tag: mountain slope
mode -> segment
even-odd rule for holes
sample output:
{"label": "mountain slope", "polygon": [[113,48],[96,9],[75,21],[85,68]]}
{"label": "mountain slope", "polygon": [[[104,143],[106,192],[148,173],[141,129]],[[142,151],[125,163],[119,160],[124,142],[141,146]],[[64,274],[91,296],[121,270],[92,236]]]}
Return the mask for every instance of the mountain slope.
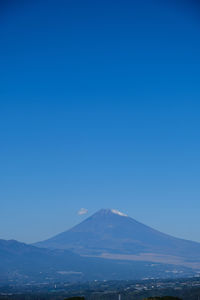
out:
{"label": "mountain slope", "polygon": [[96,256],[100,256],[112,258],[134,259],[165,262],[169,263],[176,262],[181,264],[183,262],[200,266],[200,243],[179,239],[160,232],[149,227],[115,210],[102,209],[81,223],[69,230],[45,241],[37,243],[36,246],[54,249],[69,249],[81,255]]}
{"label": "mountain slope", "polygon": [[44,278],[49,275],[63,269],[63,268],[71,271],[76,270],[77,264],[79,267],[79,256],[69,251],[52,250],[40,248],[29,245],[12,240],[7,241],[5,240],[0,240],[0,278],[6,280],[16,278],[23,281],[27,278],[27,279],[34,278]]}
{"label": "mountain slope", "polygon": [[153,264],[145,262],[120,261],[98,258],[93,258],[81,257],[78,255],[65,250],[52,250],[39,248],[12,240],[10,241],[0,240],[0,285],[7,284],[10,280],[13,284],[13,280],[19,283],[40,282],[47,283],[51,282],[76,281],[98,280],[129,279],[140,279],[144,277],[154,277],[165,278],[183,276],[193,275],[194,271],[188,268],[183,267],[175,268],[176,272],[174,274],[174,266],[172,266],[161,264]]}

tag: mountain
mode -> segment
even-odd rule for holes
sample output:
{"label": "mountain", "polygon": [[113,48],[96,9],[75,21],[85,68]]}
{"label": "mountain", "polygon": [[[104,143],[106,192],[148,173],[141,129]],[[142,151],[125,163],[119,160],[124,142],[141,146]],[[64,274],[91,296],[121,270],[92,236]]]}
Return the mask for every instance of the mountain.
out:
{"label": "mountain", "polygon": [[0,240],[0,282],[3,281],[7,282],[9,280],[15,279],[24,281],[25,280],[35,279],[38,278],[43,279],[47,276],[55,275],[56,272],[60,270],[61,272],[64,269],[72,271],[76,269],[77,263],[80,268],[80,257],[77,255],[66,250],[65,251],[44,249],[25,244],[14,240]]}
{"label": "mountain", "polygon": [[52,249],[68,249],[80,255],[85,256],[101,257],[113,259],[140,261],[148,261],[173,264],[178,265],[182,265],[200,269],[200,243],[194,242],[173,237],[169,235],[160,232],[143,224],[124,214],[116,210],[102,209],[79,224],[70,229],[47,240],[34,244],[37,246]]}
{"label": "mountain", "polygon": [[8,241],[4,240],[0,240],[0,285],[6,285],[9,283],[13,284],[36,283],[48,284],[54,282],[79,281],[95,280],[140,279],[144,277],[168,278],[172,277],[189,276],[194,275],[194,271],[188,268],[183,267],[175,268],[173,266],[161,264],[153,264],[145,262],[126,261],[105,259],[101,258],[94,258],[82,257],[67,250],[52,250],[39,248],[12,240]]}

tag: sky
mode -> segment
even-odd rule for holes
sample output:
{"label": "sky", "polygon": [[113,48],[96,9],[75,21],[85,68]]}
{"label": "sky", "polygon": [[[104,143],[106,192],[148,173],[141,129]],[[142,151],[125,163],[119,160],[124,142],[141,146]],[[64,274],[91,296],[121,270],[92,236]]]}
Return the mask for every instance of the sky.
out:
{"label": "sky", "polygon": [[199,230],[200,224],[200,74],[200,7],[197,1],[119,0],[64,0],[8,1],[1,0],[0,5],[0,239],[16,239],[23,242],[31,243],[45,239],[70,228],[101,208],[112,208],[120,210],[139,221],[168,234],[200,242]]}

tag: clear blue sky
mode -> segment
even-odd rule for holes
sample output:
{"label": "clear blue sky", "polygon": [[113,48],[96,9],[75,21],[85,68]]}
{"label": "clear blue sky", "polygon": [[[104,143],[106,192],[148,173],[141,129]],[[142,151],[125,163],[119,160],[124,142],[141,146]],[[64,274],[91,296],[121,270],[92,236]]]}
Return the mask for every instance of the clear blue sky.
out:
{"label": "clear blue sky", "polygon": [[[9,1],[4,0],[0,5],[0,189],[0,238],[32,242],[44,239],[67,229],[101,208],[115,208],[148,225],[165,232],[180,237],[200,241],[199,233],[200,221],[200,72],[200,8],[196,1],[110,0],[73,0]],[[80,216],[76,213],[82,207],[89,210],[88,215]]]}

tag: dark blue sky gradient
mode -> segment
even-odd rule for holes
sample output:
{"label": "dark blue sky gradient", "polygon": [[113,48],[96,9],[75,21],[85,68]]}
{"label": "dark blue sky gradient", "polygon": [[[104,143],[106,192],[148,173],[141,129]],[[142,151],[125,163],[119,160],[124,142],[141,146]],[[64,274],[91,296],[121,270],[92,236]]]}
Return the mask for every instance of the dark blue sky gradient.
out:
{"label": "dark blue sky gradient", "polygon": [[162,231],[178,236],[199,241],[200,177],[200,120],[199,116],[200,82],[200,9],[196,1],[155,1],[151,0],[131,1],[41,1],[9,2],[1,1],[0,10],[0,83],[0,166],[0,199],[1,203],[0,218],[0,238],[13,238],[29,242],[40,240],[66,229],[83,219],[75,213],[82,207],[88,208],[90,214],[98,209],[107,207],[119,209],[137,219]]}

